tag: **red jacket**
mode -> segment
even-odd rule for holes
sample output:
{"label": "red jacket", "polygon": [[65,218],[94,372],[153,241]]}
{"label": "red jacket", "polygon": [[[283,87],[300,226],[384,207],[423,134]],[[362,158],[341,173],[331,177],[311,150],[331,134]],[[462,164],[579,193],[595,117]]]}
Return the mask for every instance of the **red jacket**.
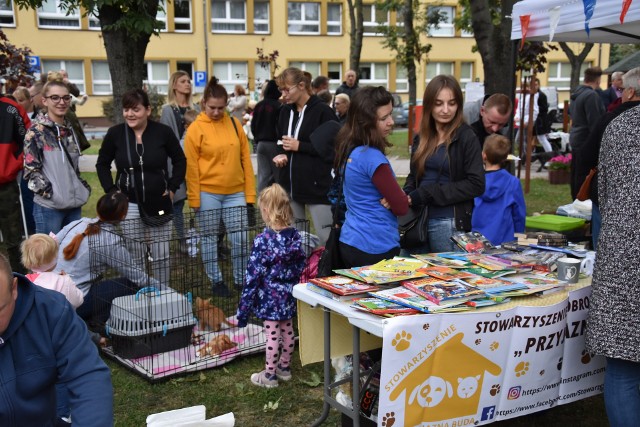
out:
{"label": "red jacket", "polygon": [[27,114],[21,106],[11,99],[4,97],[0,97],[0,184],[4,184],[16,179],[17,174],[23,167],[23,156],[24,138],[27,130],[30,126],[30,121]]}

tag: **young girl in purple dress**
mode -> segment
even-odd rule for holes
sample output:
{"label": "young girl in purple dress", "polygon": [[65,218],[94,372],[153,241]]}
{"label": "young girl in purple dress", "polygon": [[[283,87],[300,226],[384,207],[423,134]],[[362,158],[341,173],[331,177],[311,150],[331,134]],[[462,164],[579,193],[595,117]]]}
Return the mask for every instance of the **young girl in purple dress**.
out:
{"label": "young girl in purple dress", "polygon": [[296,302],[292,294],[293,286],[298,283],[305,264],[306,258],[300,233],[292,226],[293,214],[287,193],[279,184],[273,184],[262,191],[259,196],[258,203],[262,217],[266,225],[264,231],[255,238],[246,273],[246,283],[243,289],[237,313],[238,326],[243,327],[247,325],[249,316],[252,312],[257,317],[263,319],[266,338],[266,361],[265,370],[251,375],[251,383],[261,387],[272,388],[278,386],[278,380],[287,381],[291,379],[290,361],[294,348],[294,335],[292,318],[296,315]]}

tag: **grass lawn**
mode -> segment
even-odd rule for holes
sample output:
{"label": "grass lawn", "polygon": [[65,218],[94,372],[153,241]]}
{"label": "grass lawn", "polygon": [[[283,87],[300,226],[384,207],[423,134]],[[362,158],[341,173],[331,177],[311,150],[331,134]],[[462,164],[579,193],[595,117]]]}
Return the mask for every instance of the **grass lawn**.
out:
{"label": "grass lawn", "polygon": [[[322,410],[322,365],[318,363],[302,367],[296,350],[293,360],[293,379],[277,388],[268,390],[255,387],[250,382],[249,375],[264,368],[264,355],[260,354],[234,360],[225,366],[173,379],[157,384],[150,384],[118,364],[107,360],[112,372],[114,390],[116,426],[144,426],[147,414],[201,404],[206,405],[208,417],[232,411],[236,415],[236,426],[249,427],[291,426],[309,426]],[[497,426],[528,427],[532,426],[557,427],[575,426],[592,427],[607,425],[602,395],[561,406],[539,413],[493,424]],[[551,185],[544,179],[533,179],[531,183],[531,191],[526,197],[527,213],[540,212],[555,212],[556,207],[570,202],[569,185]],[[83,208],[83,216],[95,217],[95,205],[102,192],[95,173],[82,173],[83,177],[89,182],[94,190],[89,201]],[[392,138],[398,149],[406,145],[406,132],[393,133]],[[333,410],[325,426],[340,426],[340,416]],[[264,409],[270,402],[277,403],[276,409]]]}

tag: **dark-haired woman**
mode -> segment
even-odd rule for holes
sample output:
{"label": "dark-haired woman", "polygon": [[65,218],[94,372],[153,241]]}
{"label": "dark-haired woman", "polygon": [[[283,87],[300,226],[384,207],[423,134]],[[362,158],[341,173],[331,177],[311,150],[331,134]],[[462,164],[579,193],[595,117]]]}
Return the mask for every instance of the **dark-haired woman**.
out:
{"label": "dark-haired woman", "polygon": [[[175,192],[184,180],[186,165],[186,160],[178,140],[172,130],[167,126],[149,119],[151,108],[148,95],[140,89],[135,89],[125,93],[122,99],[124,123],[111,127],[106,134],[99,152],[96,168],[100,182],[105,192],[122,191],[129,199],[130,204],[126,219],[142,218],[144,222],[126,221],[122,224],[126,233],[138,242],[147,242],[144,252],[134,254],[140,258],[149,258],[155,276],[163,283],[168,283],[169,275],[169,240],[171,236],[172,200]],[[111,173],[111,164],[114,160],[117,170],[115,183]],[[168,170],[169,158],[173,167],[170,175]]]}
{"label": "dark-haired woman", "polygon": [[340,254],[347,267],[370,265],[382,260],[392,258],[400,253],[397,216],[405,214],[408,210],[408,198],[396,182],[395,175],[385,154],[386,149],[392,145],[386,140],[393,127],[394,122],[392,117],[393,101],[391,94],[382,87],[365,87],[355,93],[350,103],[346,122],[338,134],[337,143],[336,170],[340,171],[343,178],[343,192],[347,207],[345,221],[342,227],[340,239]]}
{"label": "dark-haired woman", "polygon": [[[247,203],[255,203],[256,197],[255,178],[250,156],[249,144],[241,123],[226,112],[228,97],[226,89],[213,77],[205,88],[201,103],[202,111],[188,129],[185,140],[185,152],[189,166],[187,173],[187,198],[190,207],[198,212],[198,220],[203,235],[201,244],[203,260],[207,274],[212,283],[212,294],[220,296],[229,296],[230,292],[218,264],[217,234],[222,220],[229,233],[233,268],[233,279],[236,287],[242,288],[248,248],[243,248],[244,237],[242,233],[232,231],[247,224],[246,209]],[[233,217],[219,218],[220,209],[233,208]],[[217,210],[211,214],[204,211]]]}
{"label": "dark-haired woman", "polygon": [[[58,260],[56,270],[63,271],[71,277],[84,295],[84,302],[76,311],[84,320],[92,320],[102,325],[109,317],[111,302],[114,298],[135,293],[138,288],[149,286],[162,287],[158,281],[146,275],[144,265],[139,263],[130,253],[114,227],[126,217],[129,206],[128,198],[124,193],[112,192],[101,197],[97,203],[97,218],[82,218],[67,225],[55,236],[59,243]],[[97,281],[101,273],[110,268],[114,269],[123,277],[116,279]],[[90,239],[94,253],[90,255],[89,246]]]}
{"label": "dark-haired woman", "polygon": [[251,130],[257,145],[257,170],[258,192],[274,183],[279,173],[278,169],[273,162],[273,158],[278,154],[278,149],[277,142],[280,138],[276,129],[280,111],[282,105],[279,100],[281,95],[275,80],[268,80],[264,92],[264,99],[256,104],[251,122]]}
{"label": "dark-haired woman", "polygon": [[415,253],[421,253],[454,251],[456,246],[450,238],[457,231],[470,231],[474,198],[483,194],[485,182],[480,145],[473,130],[463,122],[463,95],[458,83],[452,76],[440,75],[432,79],[427,86],[423,99],[423,114],[420,126],[420,132],[414,140],[410,169],[404,188],[409,197],[412,206],[428,206],[428,241],[424,247],[411,249]]}

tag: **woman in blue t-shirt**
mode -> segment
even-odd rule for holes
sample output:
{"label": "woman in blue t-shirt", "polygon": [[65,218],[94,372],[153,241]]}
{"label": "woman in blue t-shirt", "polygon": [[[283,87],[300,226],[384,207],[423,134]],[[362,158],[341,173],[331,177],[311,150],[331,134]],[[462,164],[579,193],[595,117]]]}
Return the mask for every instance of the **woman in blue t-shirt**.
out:
{"label": "woman in blue t-shirt", "polygon": [[391,146],[387,138],[393,127],[392,111],[393,103],[391,94],[382,87],[367,87],[359,90],[352,97],[347,116],[347,121],[336,137],[337,145],[336,163],[335,167],[343,177],[343,192],[347,207],[346,218],[342,228],[340,239],[340,253],[347,267],[370,265],[382,260],[392,258],[400,253],[397,216],[405,214],[408,210],[408,199],[396,181],[395,175],[385,154],[386,148]]}

